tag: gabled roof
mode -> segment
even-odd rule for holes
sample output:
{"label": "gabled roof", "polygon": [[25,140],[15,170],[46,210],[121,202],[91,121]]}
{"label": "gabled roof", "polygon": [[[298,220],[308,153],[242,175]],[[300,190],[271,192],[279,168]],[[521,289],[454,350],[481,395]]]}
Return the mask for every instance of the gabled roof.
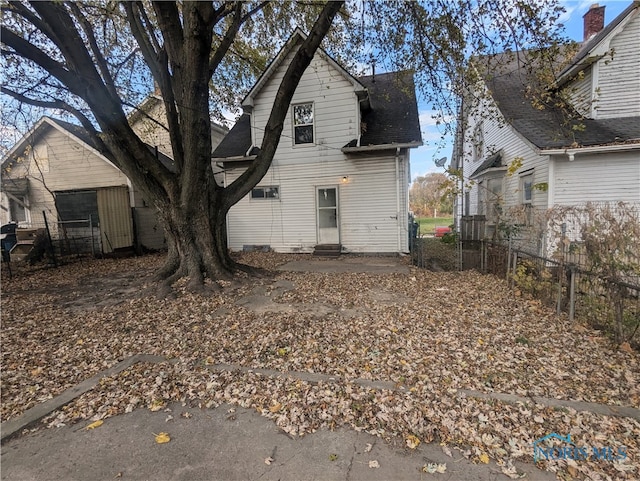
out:
{"label": "gabled roof", "polygon": [[551,149],[574,146],[588,146],[614,144],[640,140],[640,117],[626,117],[603,119],[587,119],[574,115],[574,120],[568,120],[565,112],[552,104],[540,109],[533,106],[527,92],[527,86],[536,82],[532,74],[528,74],[521,69],[513,69],[486,81],[487,86],[502,115],[509,124],[532,144],[539,149]]}
{"label": "gabled roof", "polygon": [[59,131],[73,140],[102,158],[108,163],[117,169],[114,165],[99,152],[95,147],[92,140],[86,130],[80,126],[64,121],[44,116],[35,124],[33,128],[22,137],[4,156],[1,163],[3,167],[6,163],[10,162],[23,152],[29,146],[35,145],[46,132],[52,128]]}
{"label": "gabled roof", "polygon": [[[247,95],[246,95],[241,104],[248,112],[253,105],[253,100],[284,61],[289,54],[305,40],[307,36],[300,28],[296,28],[293,33],[275,57],[269,64]],[[337,62],[325,52],[322,48],[318,48],[316,53],[323,57],[326,61],[339,71],[344,77],[348,81],[353,85],[356,91],[362,92],[366,89],[358,81]]]}
{"label": "gabled roof", "polygon": [[[57,119],[53,119],[45,116],[41,118],[31,130],[21,138],[19,142],[12,147],[3,158],[1,164],[4,168],[5,163],[12,161],[30,145],[34,145],[51,127],[59,131],[95,154],[115,169],[120,170],[98,150],[88,132],[81,126]],[[175,163],[171,158],[157,151],[157,157],[170,171],[175,171]],[[155,154],[157,149],[147,144],[147,148]]]}
{"label": "gabled roof", "polygon": [[558,76],[557,85],[562,85],[573,78],[576,74],[592,63],[606,55],[609,50],[609,45],[610,41],[624,26],[634,15],[637,15],[640,9],[640,0],[635,0],[622,12],[604,28],[582,46],[570,63]]}
{"label": "gabled roof", "polygon": [[469,178],[472,179],[477,177],[491,169],[497,170],[502,169],[506,169],[506,166],[502,166],[502,156],[501,152],[496,152],[488,157],[485,161],[483,161],[479,167],[471,174]]}
{"label": "gabled roof", "polygon": [[235,158],[233,157],[243,158],[250,155],[249,150],[252,146],[251,129],[251,119],[249,114],[243,114],[224,138],[211,155],[215,158]]}
{"label": "gabled roof", "polygon": [[[354,139],[342,148],[344,153],[372,150],[389,149],[398,147],[409,148],[421,146],[422,142],[413,75],[411,71],[403,71],[378,74],[371,76],[353,77],[342,67],[321,51],[324,56],[347,77],[361,97],[369,99],[364,105],[362,114],[363,134],[358,138]],[[224,160],[251,160],[260,150],[252,145],[251,132],[251,116],[245,112],[239,119],[212,154],[213,159]],[[284,47],[244,100],[255,97],[268,78],[286,56]],[[295,33],[290,40],[297,38]],[[296,35],[304,35],[300,32]]]}
{"label": "gabled roof", "polygon": [[396,146],[405,147],[417,147],[422,145],[421,133],[413,75],[411,71],[399,71],[360,77],[360,82],[365,85],[369,94],[370,108],[364,112],[361,119],[363,131],[359,139],[354,139],[342,149],[346,152],[355,151],[373,147],[387,146],[391,148]]}

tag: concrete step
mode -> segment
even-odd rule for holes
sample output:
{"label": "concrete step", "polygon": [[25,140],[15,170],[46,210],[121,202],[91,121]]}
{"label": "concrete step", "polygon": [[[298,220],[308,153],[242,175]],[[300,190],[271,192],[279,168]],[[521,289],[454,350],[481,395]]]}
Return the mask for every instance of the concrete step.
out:
{"label": "concrete step", "polygon": [[332,257],[339,257],[341,253],[341,244],[320,244],[315,246],[314,250],[313,255],[317,256]]}

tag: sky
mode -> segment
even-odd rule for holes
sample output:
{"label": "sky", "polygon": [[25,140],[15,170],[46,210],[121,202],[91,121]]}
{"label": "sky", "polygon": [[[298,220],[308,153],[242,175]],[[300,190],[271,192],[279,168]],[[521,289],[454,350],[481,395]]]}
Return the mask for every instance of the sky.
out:
{"label": "sky", "polygon": [[[439,150],[437,146],[440,136],[434,121],[431,117],[432,113],[426,103],[418,103],[419,113],[424,146],[411,150],[411,171],[412,179],[433,172],[443,172],[445,167],[450,163],[453,139],[447,139],[446,146]],[[565,34],[573,40],[582,41],[583,37],[583,16],[592,4],[597,3],[601,6],[605,6],[605,26],[608,24],[630,5],[631,0],[615,0],[605,1],[583,0],[566,0],[561,2],[564,6],[566,11],[560,21],[565,27]],[[434,161],[443,157],[447,157],[446,165],[442,168],[437,167]]]}

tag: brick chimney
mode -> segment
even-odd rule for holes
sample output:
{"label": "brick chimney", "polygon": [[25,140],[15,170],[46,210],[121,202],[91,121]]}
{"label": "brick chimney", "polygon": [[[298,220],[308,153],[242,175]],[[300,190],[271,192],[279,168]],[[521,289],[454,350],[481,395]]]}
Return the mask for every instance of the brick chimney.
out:
{"label": "brick chimney", "polygon": [[592,4],[587,12],[583,17],[584,21],[584,31],[583,40],[585,43],[604,28],[605,10],[605,6],[600,6],[597,4]]}

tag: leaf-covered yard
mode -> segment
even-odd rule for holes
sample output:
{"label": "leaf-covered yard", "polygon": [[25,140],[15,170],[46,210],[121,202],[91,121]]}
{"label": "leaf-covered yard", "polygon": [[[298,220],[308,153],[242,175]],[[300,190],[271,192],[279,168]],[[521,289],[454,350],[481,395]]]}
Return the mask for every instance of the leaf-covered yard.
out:
{"label": "leaf-covered yard", "polygon": [[[206,407],[228,402],[256,408],[290,434],[305,434],[323,426],[349,425],[385,437],[401,437],[409,445],[436,440],[481,463],[493,457],[507,474],[517,477],[514,460],[533,462],[533,441],[549,433],[569,434],[578,446],[626,447],[626,459],[615,462],[592,459],[585,461],[540,461],[539,467],[557,471],[561,479],[639,479],[640,423],[632,418],[612,417],[567,408],[557,409],[532,402],[511,403],[463,396],[460,389],[640,407],[640,354],[616,347],[598,332],[577,323],[572,325],[534,300],[516,296],[501,279],[472,272],[437,273],[411,268],[409,274],[302,273],[275,272],[273,277],[228,284],[221,292],[199,297],[185,292],[165,301],[144,293],[162,257],[149,256],[135,259],[85,261],[60,268],[22,272],[12,280],[3,279],[2,316],[2,420],[7,420],[127,357],[139,353],[166,356],[168,362],[140,364],[101,381],[99,386],[44,420],[50,427],[85,419],[99,419],[138,408],[160,409],[170,400]],[[212,368],[220,364],[288,371],[303,371],[341,376],[342,381],[312,383],[293,376],[272,377],[253,372],[229,372]],[[254,252],[242,258],[253,265],[271,268],[297,257]],[[391,381],[404,390],[374,390],[349,380]]]}

